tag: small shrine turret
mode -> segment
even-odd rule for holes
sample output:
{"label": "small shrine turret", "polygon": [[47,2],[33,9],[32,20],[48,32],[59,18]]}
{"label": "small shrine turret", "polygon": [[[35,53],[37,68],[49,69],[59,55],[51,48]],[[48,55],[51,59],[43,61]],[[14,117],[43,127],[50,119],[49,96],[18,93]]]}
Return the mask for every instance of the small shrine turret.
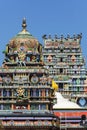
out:
{"label": "small shrine turret", "polygon": [[32,36],[26,29],[27,25],[26,23],[26,19],[24,17],[22,24],[22,31],[20,32],[14,37],[10,40],[6,47],[6,50],[4,51],[5,55],[4,64],[8,66],[28,66],[30,62],[30,64],[36,63],[36,65],[39,61],[39,64],[42,60],[41,59],[41,54],[42,46],[37,39]]}

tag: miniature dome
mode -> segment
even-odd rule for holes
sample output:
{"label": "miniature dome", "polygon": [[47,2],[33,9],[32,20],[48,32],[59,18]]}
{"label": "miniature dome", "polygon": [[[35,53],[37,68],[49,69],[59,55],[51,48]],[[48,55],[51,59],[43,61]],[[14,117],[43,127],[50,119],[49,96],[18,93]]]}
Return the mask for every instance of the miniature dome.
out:
{"label": "miniature dome", "polygon": [[28,64],[33,62],[33,63],[37,62],[37,63],[42,61],[41,57],[42,47],[42,46],[35,37],[34,37],[26,30],[27,24],[26,25],[26,20],[24,17],[22,24],[22,31],[19,32],[16,36],[12,38],[8,44],[7,44],[5,52],[4,50],[3,53],[5,53],[5,58],[3,63],[6,65],[11,65],[15,64],[19,66],[23,66],[28,65]]}
{"label": "miniature dome", "polygon": [[40,46],[41,46],[36,38],[35,38],[26,30],[27,24],[26,25],[26,20],[24,17],[22,24],[22,28],[23,28],[21,32],[20,32],[14,37],[10,40],[9,45],[9,50],[17,51],[18,53],[20,50],[21,49],[25,49],[26,53],[28,50],[30,52],[34,52],[35,49],[37,54],[40,50]]}

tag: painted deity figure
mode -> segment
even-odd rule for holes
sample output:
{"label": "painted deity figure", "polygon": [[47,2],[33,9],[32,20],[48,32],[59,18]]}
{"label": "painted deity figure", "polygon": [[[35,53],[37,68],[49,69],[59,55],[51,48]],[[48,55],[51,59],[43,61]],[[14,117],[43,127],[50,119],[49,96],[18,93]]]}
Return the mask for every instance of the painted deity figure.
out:
{"label": "painted deity figure", "polygon": [[17,89],[17,93],[18,97],[24,97],[24,89],[20,87]]}

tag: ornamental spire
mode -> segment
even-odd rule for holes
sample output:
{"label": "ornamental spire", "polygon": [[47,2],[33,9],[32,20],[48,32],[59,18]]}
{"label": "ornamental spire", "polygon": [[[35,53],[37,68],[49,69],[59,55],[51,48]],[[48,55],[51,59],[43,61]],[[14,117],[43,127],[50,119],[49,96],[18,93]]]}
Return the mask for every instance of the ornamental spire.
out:
{"label": "ornamental spire", "polygon": [[23,18],[22,24],[23,30],[27,31],[26,30],[27,25],[26,22],[26,18]]}

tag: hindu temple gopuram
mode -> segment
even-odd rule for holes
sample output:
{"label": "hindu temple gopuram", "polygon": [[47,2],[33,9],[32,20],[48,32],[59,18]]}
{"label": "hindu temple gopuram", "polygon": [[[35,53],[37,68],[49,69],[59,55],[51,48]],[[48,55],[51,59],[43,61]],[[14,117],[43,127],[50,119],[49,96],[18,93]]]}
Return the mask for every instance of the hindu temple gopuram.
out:
{"label": "hindu temple gopuram", "polygon": [[[47,35],[43,36],[44,42],[44,46],[42,51],[45,65],[46,68],[50,70],[49,71],[50,77],[54,79],[54,80],[58,85],[58,92],[60,92],[64,97],[69,99],[69,100],[74,102],[78,104],[81,107],[86,107],[87,109],[87,83],[86,74],[85,61],[83,55],[82,57],[82,52],[80,44],[81,42],[82,34],[79,34],[79,35],[71,37],[68,34],[67,38],[64,38],[63,35],[59,38],[58,39],[57,34],[53,40],[51,37],[51,36],[46,37],[46,36]],[[66,107],[68,107],[67,105]]]}
{"label": "hindu temple gopuram", "polygon": [[84,57],[83,58],[81,47],[81,42],[82,34],[72,36],[71,38],[69,35],[65,38],[62,34],[59,38],[56,34],[54,38],[50,37],[52,36],[43,35],[43,39],[44,43],[42,45],[27,29],[26,19],[24,18],[22,22],[22,30],[6,44],[6,49],[2,52],[4,53],[4,57],[2,65],[0,68],[0,130],[20,130],[18,129],[26,130],[52,130],[77,129],[79,130],[86,129],[87,123],[86,119],[87,113],[86,108],[87,110],[87,74]]}

